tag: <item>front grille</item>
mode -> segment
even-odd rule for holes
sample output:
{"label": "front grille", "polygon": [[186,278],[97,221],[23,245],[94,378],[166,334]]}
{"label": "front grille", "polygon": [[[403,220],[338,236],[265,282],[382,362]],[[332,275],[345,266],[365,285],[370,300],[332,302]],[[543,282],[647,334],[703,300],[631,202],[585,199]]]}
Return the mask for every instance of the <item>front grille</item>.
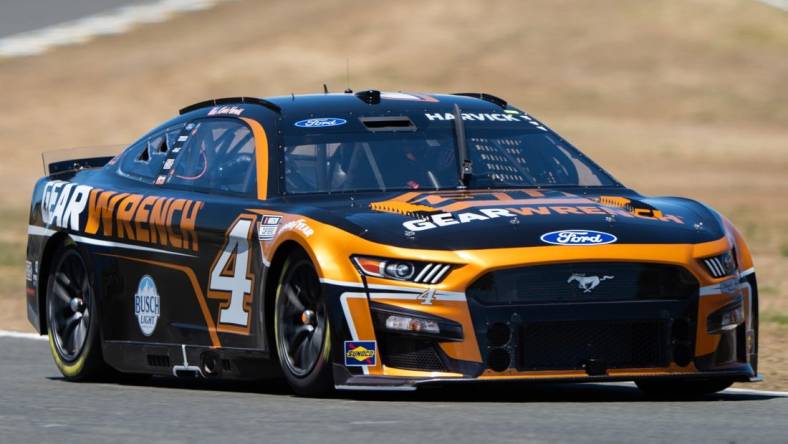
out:
{"label": "front grille", "polygon": [[698,292],[698,283],[691,273],[682,267],[662,264],[612,262],[584,262],[553,264],[513,268],[494,271],[484,275],[472,284],[467,291],[467,296],[482,304],[491,305],[523,304],[553,302],[587,302],[653,300],[684,300],[689,299]]}
{"label": "front grille", "polygon": [[433,342],[417,340],[402,335],[386,334],[383,341],[381,353],[384,365],[395,368],[432,371],[446,371],[446,367],[440,358],[436,349],[436,344]]}
{"label": "front grille", "polygon": [[573,370],[588,369],[589,364],[600,365],[605,368],[624,368],[657,367],[667,365],[664,332],[664,323],[657,321],[562,321],[527,323],[521,330],[520,360],[519,367],[523,370]]}

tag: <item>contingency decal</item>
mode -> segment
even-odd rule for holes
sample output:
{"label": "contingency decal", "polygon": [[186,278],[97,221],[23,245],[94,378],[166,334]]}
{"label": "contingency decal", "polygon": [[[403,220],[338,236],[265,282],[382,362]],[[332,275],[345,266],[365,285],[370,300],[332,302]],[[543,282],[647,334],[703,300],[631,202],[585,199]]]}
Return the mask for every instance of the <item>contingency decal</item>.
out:
{"label": "contingency decal", "polygon": [[318,128],[338,126],[346,124],[348,122],[344,119],[340,118],[328,117],[322,118],[314,118],[297,121],[294,125],[301,128]]}
{"label": "contingency decal", "polygon": [[137,318],[140,329],[145,336],[151,336],[155,329],[160,313],[160,298],[154,281],[152,277],[148,275],[144,275],[139,282],[137,290],[134,296],[135,315]]}
{"label": "contingency decal", "polygon": [[345,366],[349,367],[358,366],[375,366],[377,357],[376,350],[376,341],[344,341]]}
{"label": "contingency decal", "polygon": [[279,224],[282,218],[281,216],[273,215],[262,215],[258,228],[258,236],[259,240],[264,241],[268,241],[273,239],[276,233]]}
{"label": "contingency decal", "polygon": [[601,245],[613,243],[617,241],[617,236],[604,232],[589,230],[562,230],[560,231],[555,231],[543,234],[540,238],[542,242],[554,245],[579,246]]}
{"label": "contingency decal", "polygon": [[304,237],[309,237],[313,235],[314,231],[308,224],[305,219],[299,219],[290,221],[282,225],[280,232],[292,230],[300,232]]}
{"label": "contingency decal", "polygon": [[251,321],[250,315],[251,310],[254,275],[252,268],[252,256],[249,251],[255,222],[257,217],[253,215],[243,214],[236,219],[226,233],[225,242],[215,259],[210,274],[208,298],[221,300],[217,322],[218,326],[217,330],[245,334],[249,333]]}

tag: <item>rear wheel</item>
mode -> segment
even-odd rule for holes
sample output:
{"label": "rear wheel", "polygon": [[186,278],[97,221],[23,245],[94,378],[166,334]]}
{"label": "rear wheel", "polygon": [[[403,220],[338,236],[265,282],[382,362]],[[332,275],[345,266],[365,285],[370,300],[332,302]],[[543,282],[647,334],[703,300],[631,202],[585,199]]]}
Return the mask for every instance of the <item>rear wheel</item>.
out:
{"label": "rear wheel", "polygon": [[280,364],[286,379],[295,392],[301,395],[314,396],[328,393],[333,387],[333,381],[330,354],[330,331],[325,302],[321,291],[319,279],[314,267],[306,255],[300,252],[292,255],[285,261],[277,290],[274,317],[274,325],[276,346]]}
{"label": "rear wheel", "polygon": [[652,397],[671,398],[688,398],[701,396],[711,394],[725,390],[733,384],[733,381],[725,379],[711,379],[707,380],[666,380],[650,381],[648,380],[636,381],[638,388],[645,394]]}
{"label": "rear wheel", "polygon": [[98,320],[95,296],[88,268],[82,256],[74,246],[63,246],[55,253],[47,282],[46,299],[46,313],[50,348],[56,365],[65,378],[71,380],[80,380],[91,379],[102,375],[106,368],[101,355],[101,347],[98,330]]}

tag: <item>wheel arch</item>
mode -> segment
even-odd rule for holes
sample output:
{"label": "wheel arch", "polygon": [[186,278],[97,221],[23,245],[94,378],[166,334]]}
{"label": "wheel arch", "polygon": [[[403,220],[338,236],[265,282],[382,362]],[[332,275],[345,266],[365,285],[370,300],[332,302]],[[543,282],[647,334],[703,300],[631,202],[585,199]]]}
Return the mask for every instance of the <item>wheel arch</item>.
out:
{"label": "wheel arch", "polygon": [[265,325],[266,346],[272,353],[276,353],[276,347],[273,341],[274,335],[273,315],[277,289],[282,271],[287,258],[291,256],[294,252],[302,251],[314,264],[314,257],[298,242],[294,240],[287,240],[279,245],[274,253],[267,270],[263,294],[263,325]]}
{"label": "wheel arch", "polygon": [[39,333],[45,336],[48,332],[48,326],[46,312],[46,294],[50,269],[54,258],[54,254],[60,247],[75,242],[66,232],[60,231],[50,237],[46,242],[42,252],[36,297],[39,315]]}

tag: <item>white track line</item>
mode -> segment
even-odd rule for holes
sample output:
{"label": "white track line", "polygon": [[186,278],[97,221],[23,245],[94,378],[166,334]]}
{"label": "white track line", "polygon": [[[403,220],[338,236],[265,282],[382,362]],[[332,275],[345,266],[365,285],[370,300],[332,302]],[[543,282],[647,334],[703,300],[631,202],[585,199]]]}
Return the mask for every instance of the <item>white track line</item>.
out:
{"label": "white track line", "polygon": [[16,338],[36,340],[48,340],[48,336],[42,336],[36,333],[16,332],[17,331],[0,330],[0,338],[3,337]]}
{"label": "white track line", "polygon": [[733,388],[729,388],[722,393],[754,394],[752,395],[766,395],[784,397],[788,397],[788,392],[774,391],[757,390],[751,389]]}
{"label": "white track line", "polygon": [[788,12],[788,0],[757,0],[769,6],[771,6],[782,10]]}
{"label": "white track line", "polygon": [[151,3],[124,7],[39,29],[16,34],[0,39],[0,58],[7,57],[28,56],[42,53],[56,46],[61,46],[86,42],[98,36],[124,33],[139,24],[163,22],[178,13],[207,9],[224,0],[158,0]]}
{"label": "white track line", "polygon": [[[744,394],[765,395],[785,397],[788,397],[788,392],[755,390],[736,388],[729,388],[724,391],[724,393],[737,393]],[[42,336],[36,333],[16,332],[17,331],[0,330],[0,338],[4,337],[37,340],[48,340],[48,336]]]}

